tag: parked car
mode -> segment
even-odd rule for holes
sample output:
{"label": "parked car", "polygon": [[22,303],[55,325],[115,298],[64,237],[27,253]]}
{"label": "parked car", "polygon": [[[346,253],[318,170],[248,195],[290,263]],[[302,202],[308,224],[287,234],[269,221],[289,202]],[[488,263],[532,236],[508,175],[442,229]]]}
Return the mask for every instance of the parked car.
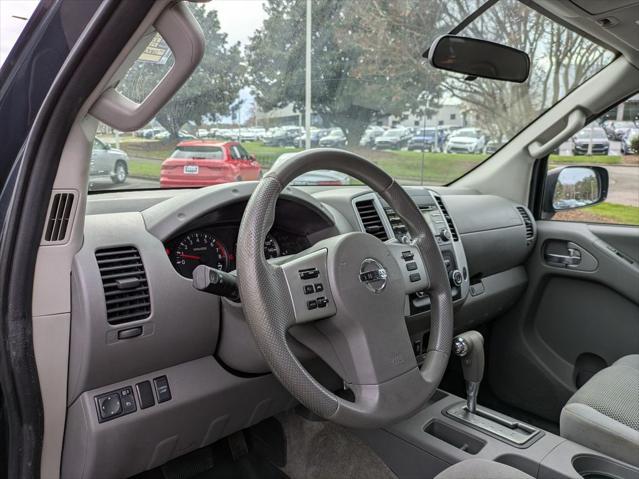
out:
{"label": "parked car", "polygon": [[435,127],[427,127],[417,131],[409,140],[407,146],[409,151],[415,150],[426,151],[432,151],[436,148],[437,138],[439,138],[439,145],[443,144],[442,143],[444,132],[434,128]]}
{"label": "parked car", "polygon": [[294,145],[295,138],[299,136],[302,130],[300,127],[292,126],[285,126],[283,127],[275,128],[268,131],[263,138],[264,145],[269,146],[277,146],[281,147]]}
{"label": "parked car", "polygon": [[367,147],[373,147],[375,144],[375,139],[383,134],[385,130],[379,126],[369,126],[366,130],[360,141],[360,146]]}
{"label": "parked car", "polygon": [[[315,170],[303,174],[293,180],[289,185],[300,186],[341,186],[350,184],[350,178],[348,175],[332,170]],[[278,166],[297,153],[284,153],[278,157],[272,167]]]}
{"label": "parked car", "polygon": [[128,176],[128,154],[122,150],[115,148],[108,144],[96,138],[93,143],[90,165],[90,179],[94,179],[102,177],[106,178],[110,178],[113,183],[117,184],[121,184],[125,182]]}
{"label": "parked car", "polygon": [[319,147],[330,147],[334,148],[345,147],[347,143],[347,140],[345,135],[341,128],[334,128],[325,136],[319,139]]}
{"label": "parked car", "polygon": [[[593,127],[589,128],[584,128],[571,138],[573,143],[572,151],[573,155],[577,155],[590,153],[598,155],[607,155],[609,151],[609,141],[604,129],[600,127]],[[590,143],[592,143],[591,149],[589,147]]]}
{"label": "parked car", "polygon": [[633,127],[626,132],[621,141],[621,152],[623,155],[634,154],[638,154],[639,151],[633,149],[631,144],[634,138],[635,142],[638,137],[639,139],[639,128]]}
{"label": "parked car", "polygon": [[[503,145],[507,143],[507,139],[502,137],[503,138],[493,139],[486,141],[483,151],[483,153],[491,155],[500,149]],[[558,148],[556,153],[558,155]],[[553,152],[554,154],[554,149]]]}
{"label": "parked car", "polygon": [[171,156],[162,163],[160,177],[160,188],[197,187],[247,180],[256,180],[262,177],[261,167],[253,155],[249,154],[239,142],[224,142],[195,140],[180,142]]}
{"label": "parked car", "polygon": [[410,131],[405,128],[396,128],[385,131],[381,136],[375,138],[375,149],[400,149],[407,144],[410,137]]}
{"label": "parked car", "polygon": [[257,141],[261,139],[265,134],[265,130],[261,128],[243,128],[240,133],[240,141]]}
{"label": "parked car", "polygon": [[[329,134],[330,130],[326,129],[322,129],[312,128],[310,132],[311,147],[317,147],[321,138]],[[304,131],[303,133],[294,139],[294,146],[300,148],[304,148],[306,143],[306,136]]]}
{"label": "parked car", "polygon": [[614,140],[620,141],[624,136],[628,130],[635,127],[634,123],[631,121],[618,121],[614,123]]}
{"label": "parked car", "polygon": [[452,132],[448,138],[444,151],[447,153],[480,153],[483,151],[486,141],[486,136],[479,128],[462,128]]}

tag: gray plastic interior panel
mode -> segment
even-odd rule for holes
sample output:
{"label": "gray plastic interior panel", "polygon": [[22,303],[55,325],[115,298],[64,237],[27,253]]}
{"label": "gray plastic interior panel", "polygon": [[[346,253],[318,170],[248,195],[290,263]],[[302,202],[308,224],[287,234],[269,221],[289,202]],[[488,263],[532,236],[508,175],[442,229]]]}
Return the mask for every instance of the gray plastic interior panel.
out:
{"label": "gray plastic interior panel", "polygon": [[[620,357],[639,350],[639,268],[611,252],[603,239],[592,232],[633,229],[622,226],[593,227],[587,224],[552,221],[538,221],[538,243],[526,266],[530,286],[512,310],[494,323],[491,340],[488,377],[493,391],[504,401],[553,421],[557,421],[562,407],[576,390],[577,359],[584,354],[599,356],[608,365]],[[543,246],[550,240],[576,243],[594,256],[598,265],[596,271],[583,271],[559,268],[545,264]]]}
{"label": "gray plastic interior panel", "polygon": [[[161,242],[146,230],[140,213],[122,213],[86,216],[84,245],[74,259],[72,274],[72,311],[68,393],[69,405],[84,391],[212,354],[218,339],[220,306],[218,297],[194,290],[190,281],[180,276],[172,266]],[[139,250],[145,269],[150,292],[151,314],[149,318],[117,325],[107,323],[105,300],[102,283],[95,256],[96,249],[118,246],[134,246]],[[140,326],[143,331],[140,336],[128,339],[118,339],[118,332]]]}
{"label": "gray plastic interior panel", "polygon": [[[270,373],[270,369],[259,350],[251,332],[248,327],[241,305],[222,298],[222,322],[220,330],[220,336],[216,356],[224,365],[234,370],[252,374]],[[301,361],[306,361],[316,357],[313,352],[297,341],[290,335],[288,341],[289,346],[297,358]]]}
{"label": "gray plastic interior panel", "polygon": [[[72,404],[68,411],[61,477],[79,479],[125,477],[159,466],[169,460],[209,444],[238,430],[245,428],[294,405],[295,401],[272,375],[249,378],[242,378],[229,374],[211,357],[205,357],[85,392]],[[167,377],[172,396],[169,400],[144,409],[138,407],[136,412],[99,423],[94,398],[99,395],[147,380],[153,382],[153,378],[163,375]]]}
{"label": "gray plastic interior panel", "polygon": [[[629,471],[633,474],[612,475],[609,479],[636,479],[636,469],[592,450],[545,431],[526,448],[516,447],[450,418],[443,413],[449,408],[463,402],[461,398],[439,390],[424,409],[409,419],[384,429],[352,431],[371,446],[400,479],[432,477],[451,465],[464,460],[476,458],[494,461],[508,465],[540,479],[583,479],[575,469],[574,462],[585,455],[603,463],[616,463],[617,468],[602,469],[609,471]],[[436,422],[437,428],[431,427]]]}
{"label": "gray plastic interior panel", "polygon": [[[178,195],[154,205],[143,211],[144,221],[149,232],[161,240],[167,240],[187,224],[212,210],[221,208],[229,204],[241,201],[247,201],[258,183],[246,181],[230,184],[223,184],[195,190],[190,190],[188,194]],[[331,224],[335,223],[332,211],[313,197],[297,188],[285,187],[280,196],[295,201],[304,203],[307,207],[313,209],[319,214],[324,216]]]}
{"label": "gray plastic interior panel", "polygon": [[460,234],[470,233],[505,228],[521,225],[523,224],[522,218],[514,207],[515,203],[500,197],[492,195],[466,195],[460,196],[450,195],[446,195],[446,204],[449,209],[450,214],[454,217],[456,225]]}

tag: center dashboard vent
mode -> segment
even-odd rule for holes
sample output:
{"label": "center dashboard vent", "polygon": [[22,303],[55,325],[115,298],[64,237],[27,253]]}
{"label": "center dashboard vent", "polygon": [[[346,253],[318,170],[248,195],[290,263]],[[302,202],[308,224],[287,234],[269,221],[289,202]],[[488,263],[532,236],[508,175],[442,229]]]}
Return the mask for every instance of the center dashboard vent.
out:
{"label": "center dashboard vent", "polygon": [[534,229],[533,222],[527,210],[521,206],[517,206],[516,208],[523,220],[526,232],[526,239],[529,240],[534,237]]}
{"label": "center dashboard vent", "polygon": [[[385,207],[384,210],[386,214],[392,229],[396,238],[399,239],[408,234],[408,230],[403,221],[400,217],[393,209],[389,207]],[[419,208],[422,213],[428,213],[437,207],[433,205],[419,205]]]}
{"label": "center dashboard vent", "polygon": [[145,319],[150,316],[151,308],[149,288],[145,271],[139,251],[133,246],[110,248],[97,250],[95,254],[102,281],[104,291],[107,316],[107,321],[112,324],[116,324]]}
{"label": "center dashboard vent", "polygon": [[374,200],[369,199],[367,200],[362,200],[355,203],[356,208],[365,232],[369,233],[383,241],[388,240],[388,236],[383,224],[382,220],[376,207]]}
{"label": "center dashboard vent", "polygon": [[451,234],[453,241],[459,241],[459,237],[457,231],[450,215],[440,196],[436,195],[432,195],[437,203],[446,222]]}

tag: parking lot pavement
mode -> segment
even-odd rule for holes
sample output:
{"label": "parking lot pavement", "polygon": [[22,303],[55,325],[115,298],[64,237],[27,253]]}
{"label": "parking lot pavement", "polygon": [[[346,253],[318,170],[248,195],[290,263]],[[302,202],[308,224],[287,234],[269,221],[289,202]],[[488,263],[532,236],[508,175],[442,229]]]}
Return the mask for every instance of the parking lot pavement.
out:
{"label": "parking lot pavement", "polygon": [[123,184],[115,184],[108,180],[100,181],[92,181],[90,187],[90,191],[113,190],[149,189],[156,189],[160,187],[159,180],[155,180],[129,177]]}
{"label": "parking lot pavement", "polygon": [[607,202],[630,206],[639,207],[639,193],[638,189],[639,181],[639,166],[605,166],[609,174],[609,186]]}

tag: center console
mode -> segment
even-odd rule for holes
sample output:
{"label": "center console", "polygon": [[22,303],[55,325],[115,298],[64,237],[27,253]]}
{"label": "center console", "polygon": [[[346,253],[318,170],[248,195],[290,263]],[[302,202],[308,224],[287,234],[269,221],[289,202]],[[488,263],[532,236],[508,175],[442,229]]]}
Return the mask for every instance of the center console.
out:
{"label": "center console", "polygon": [[533,426],[476,404],[476,397],[483,374],[483,338],[477,331],[468,331],[454,338],[453,353],[461,358],[464,377],[467,387],[468,397],[466,401],[438,389],[423,410],[406,420],[382,430],[370,432],[357,432],[380,456],[399,477],[432,477],[453,464],[471,458],[480,458],[502,463],[520,470],[538,479],[639,479],[639,468],[629,465]]}

